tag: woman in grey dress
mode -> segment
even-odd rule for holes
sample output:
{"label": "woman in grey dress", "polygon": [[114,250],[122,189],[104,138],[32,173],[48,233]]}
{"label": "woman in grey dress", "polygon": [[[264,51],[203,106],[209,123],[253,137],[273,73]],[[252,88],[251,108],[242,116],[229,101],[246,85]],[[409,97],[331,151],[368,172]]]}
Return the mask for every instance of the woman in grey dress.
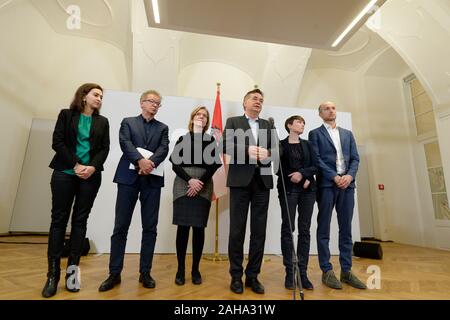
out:
{"label": "woman in grey dress", "polygon": [[193,258],[191,275],[193,284],[202,284],[202,278],[199,270],[199,266],[204,244],[204,232],[207,225],[213,190],[213,184],[212,177],[221,164],[219,152],[216,152],[216,141],[212,136],[206,133],[210,122],[209,111],[203,106],[197,106],[191,113],[188,127],[189,132],[178,139],[170,158],[176,176],[173,188],[173,224],[177,225],[176,245],[178,265],[175,281],[176,285],[183,285],[185,281],[185,260],[190,228],[193,228],[192,254]]}

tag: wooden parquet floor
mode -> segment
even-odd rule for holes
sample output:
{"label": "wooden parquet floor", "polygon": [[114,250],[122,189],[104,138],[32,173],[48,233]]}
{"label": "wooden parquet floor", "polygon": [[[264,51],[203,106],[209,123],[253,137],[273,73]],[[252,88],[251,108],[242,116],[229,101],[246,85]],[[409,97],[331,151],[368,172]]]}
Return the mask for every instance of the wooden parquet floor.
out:
{"label": "wooden parquet floor", "polygon": [[[178,287],[174,282],[177,265],[175,254],[156,254],[154,258],[152,274],[156,281],[156,289],[145,289],[138,282],[139,254],[126,254],[121,284],[109,292],[98,292],[99,285],[107,276],[109,254],[99,255],[91,254],[81,259],[81,271],[82,287],[79,293],[68,293],[64,288],[63,271],[57,294],[52,299],[70,300],[74,299],[91,300],[116,299],[127,300],[259,300],[265,299],[276,300],[292,300],[292,291],[284,289],[284,269],[281,256],[269,255],[270,260],[264,263],[259,278],[266,288],[265,295],[257,295],[247,288],[242,295],[236,295],[229,290],[228,261],[214,262],[203,259],[200,266],[203,279],[202,285],[193,285],[190,281],[190,271],[186,275],[186,284]],[[371,274],[366,271],[372,265],[379,266],[381,273],[381,289],[360,290],[352,288],[344,284],[342,290],[329,289],[321,283],[321,274],[316,256],[311,256],[310,261],[309,276],[315,287],[313,291],[305,291],[305,299],[310,300],[374,300],[425,299],[450,300],[450,252],[426,248],[390,243],[383,243],[384,260],[377,260],[354,258],[353,270],[364,282]],[[43,299],[40,293],[45,282],[47,266],[46,257],[46,237],[32,236],[28,237],[0,237],[0,300],[36,300]],[[332,260],[337,276],[340,270],[337,257],[333,255]],[[189,271],[191,258],[188,254],[186,266]],[[61,264],[65,268],[66,258]],[[35,242],[23,244],[16,242]]]}

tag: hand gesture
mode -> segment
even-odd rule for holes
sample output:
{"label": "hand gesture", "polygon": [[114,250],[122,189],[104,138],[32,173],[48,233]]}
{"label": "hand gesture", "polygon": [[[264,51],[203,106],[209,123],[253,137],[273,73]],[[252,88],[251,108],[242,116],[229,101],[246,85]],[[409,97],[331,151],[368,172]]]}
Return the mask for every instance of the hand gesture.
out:
{"label": "hand gesture", "polygon": [[146,175],[150,174],[155,167],[155,165],[153,162],[153,161],[143,158],[138,161],[139,169],[138,175]]}
{"label": "hand gesture", "polygon": [[290,177],[291,182],[295,183],[299,183],[302,179],[303,176],[302,175],[300,172],[294,172],[288,175],[288,177]]}

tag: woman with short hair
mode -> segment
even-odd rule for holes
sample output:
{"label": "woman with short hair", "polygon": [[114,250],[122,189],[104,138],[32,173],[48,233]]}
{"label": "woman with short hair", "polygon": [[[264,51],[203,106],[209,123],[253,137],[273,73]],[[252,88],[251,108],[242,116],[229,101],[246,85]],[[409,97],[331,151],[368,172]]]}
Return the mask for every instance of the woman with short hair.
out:
{"label": "woman with short hair", "polygon": [[[280,157],[283,175],[281,175],[281,170],[278,171],[278,181],[277,185],[279,196],[279,200],[282,212],[281,245],[284,266],[286,271],[285,282],[285,288],[290,289],[295,289],[295,270],[298,266],[300,273],[300,279],[303,289],[313,290],[313,286],[307,276],[307,267],[309,258],[310,244],[310,228],[317,188],[314,176],[317,172],[318,168],[318,160],[316,154],[309,141],[300,138],[305,126],[305,121],[303,117],[295,115],[288,118],[285,122],[285,128],[290,135],[280,142]],[[295,229],[295,218],[298,209],[298,227],[297,254],[298,264],[296,267],[293,262],[293,233]]]}

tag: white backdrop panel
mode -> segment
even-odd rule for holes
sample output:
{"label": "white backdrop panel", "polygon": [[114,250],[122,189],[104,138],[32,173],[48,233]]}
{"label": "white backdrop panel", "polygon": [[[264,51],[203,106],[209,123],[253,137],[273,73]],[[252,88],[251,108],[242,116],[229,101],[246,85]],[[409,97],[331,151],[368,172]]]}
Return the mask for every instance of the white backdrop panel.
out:
{"label": "white backdrop panel", "polygon": [[[51,140],[55,121],[34,119],[26,154],[12,220],[11,231],[48,232],[50,223],[51,196],[49,183],[51,171],[47,166],[54,154],[51,150]],[[108,253],[110,249],[110,239],[114,223],[114,212],[117,188],[112,181],[121,153],[118,138],[119,126],[123,118],[139,115],[141,111],[139,103],[140,94],[106,90],[104,98],[102,112],[110,121],[111,150],[106,162],[100,189],[89,219],[87,236],[92,240],[91,250],[100,253]],[[208,100],[168,96],[163,98],[163,105],[157,115],[157,119],[167,124],[170,130],[170,153],[179,135],[185,134],[190,113],[194,106],[201,104],[206,106],[212,115],[214,106],[214,100]],[[155,253],[175,253],[176,226],[172,225],[172,187],[175,176],[167,159],[165,165],[165,186],[162,190],[157,239]],[[320,126],[322,122],[315,109],[290,108],[265,105],[261,114],[263,118],[273,117],[281,139],[287,136],[284,126],[285,118],[298,113],[306,119],[306,128],[302,137],[307,138],[309,130]],[[280,209],[277,190],[273,189],[270,196],[265,252],[269,254],[280,254],[280,230],[281,226]],[[219,200],[219,253],[226,253],[228,244],[229,220],[228,210],[229,198],[227,194]],[[141,230],[140,205],[138,201],[129,231],[126,252],[135,253],[140,252]],[[215,236],[215,203],[212,204],[206,235],[204,253],[213,253]],[[224,126],[227,117],[243,114],[242,102],[222,101],[222,113]],[[333,255],[338,253],[338,235],[336,215],[332,218],[330,249]],[[317,253],[315,232],[316,228],[317,206],[315,206],[311,229],[311,254]],[[353,241],[360,241],[360,233],[357,200],[353,222]],[[338,124],[344,128],[351,129],[351,114],[338,112]],[[245,252],[248,252],[249,230],[248,225],[245,243]]]}
{"label": "white backdrop panel", "polygon": [[[141,94],[128,92],[106,91],[101,113],[110,120],[111,150],[105,165],[105,171],[103,175],[103,182],[89,220],[88,236],[95,244],[97,252],[102,253],[110,252],[110,237],[112,233],[114,222],[114,210],[117,187],[112,181],[121,153],[118,138],[118,132],[123,118],[140,114],[139,98]],[[214,100],[210,100],[165,96],[156,118],[169,126],[170,147],[169,155],[177,139],[180,135],[185,133],[190,113],[195,106],[201,104],[206,106],[212,115],[214,106]],[[175,246],[176,226],[172,225],[172,187],[175,176],[171,168],[170,162],[165,160],[165,187],[162,189],[157,241],[155,251],[159,253],[175,253]],[[284,129],[284,122],[286,118],[294,114],[301,114],[306,119],[306,130],[302,137],[307,138],[308,131],[321,125],[323,121],[318,117],[317,110],[309,109],[290,108],[265,105],[261,114],[263,118],[273,117],[281,139],[288,135]],[[275,188],[271,192],[267,228],[267,235],[265,252],[269,254],[281,254],[280,243],[280,231],[281,225],[280,210],[277,192]],[[219,253],[226,253],[228,244],[229,221],[228,210],[230,197],[226,196],[219,200]],[[140,248],[141,232],[140,203],[137,203],[129,231],[126,252],[139,252]],[[215,204],[213,203],[206,232],[205,253],[214,253],[215,213]],[[224,126],[227,117],[243,114],[242,102],[234,102],[222,101],[222,114]],[[332,223],[331,250],[333,254],[338,253],[337,238],[337,222],[334,214]],[[311,254],[317,254],[315,236],[317,208],[315,208],[311,230]],[[351,129],[351,115],[347,113],[338,113],[338,124],[345,128]],[[356,207],[353,223],[353,239],[358,242],[360,238],[358,212]],[[249,231],[248,229],[245,244],[245,252],[248,252]]]}
{"label": "white backdrop panel", "polygon": [[17,192],[10,227],[10,232],[48,232],[50,227],[51,219],[51,201],[50,182],[52,171],[48,166],[54,154],[51,146],[52,142],[52,134],[55,124],[55,120],[33,119],[32,123],[25,157],[22,168],[20,181]]}

